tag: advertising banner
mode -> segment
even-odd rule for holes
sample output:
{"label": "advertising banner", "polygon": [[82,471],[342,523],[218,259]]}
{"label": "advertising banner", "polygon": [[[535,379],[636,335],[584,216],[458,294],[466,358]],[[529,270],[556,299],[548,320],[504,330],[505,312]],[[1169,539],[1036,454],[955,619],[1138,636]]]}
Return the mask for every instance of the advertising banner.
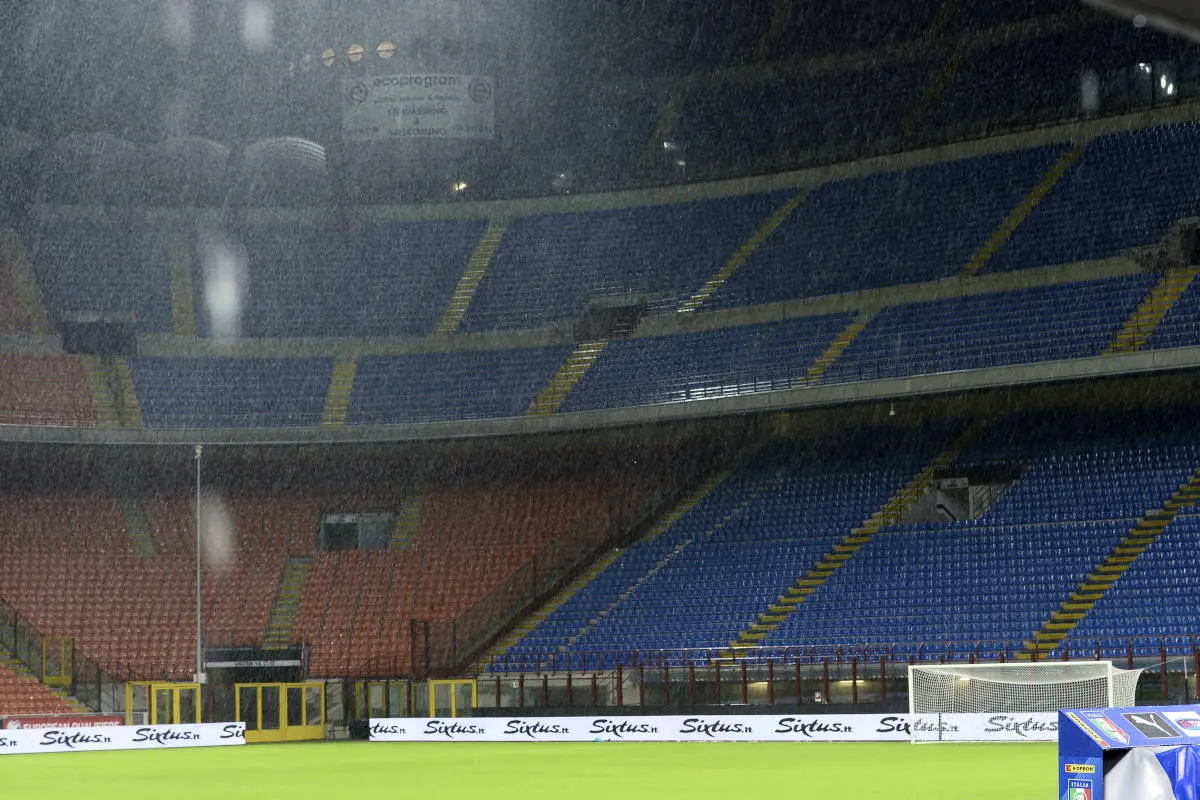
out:
{"label": "advertising banner", "polygon": [[0,731],[0,755],[118,750],[157,749],[244,745],[245,722],[208,724],[69,728],[65,727],[21,729]]}
{"label": "advertising banner", "polygon": [[408,73],[410,74],[362,76],[348,79],[343,83],[343,139],[347,141],[370,141],[394,139],[493,139],[495,135],[495,89],[493,77],[477,75],[434,73]]}
{"label": "advertising banner", "polygon": [[515,718],[403,719],[370,719],[370,740],[380,742],[410,742],[419,741],[460,742],[545,741],[556,742],[621,741],[803,741],[828,742],[909,741],[907,715],[797,715],[619,716]]}
{"label": "advertising banner", "polygon": [[1027,712],[998,714],[926,713],[913,715],[912,722],[915,742],[993,742],[1058,741],[1058,712]]}
{"label": "advertising banner", "polygon": [[101,727],[111,727],[123,725],[123,717],[118,715],[73,715],[71,716],[9,716],[0,718],[0,729],[18,730],[23,729],[66,728]]}

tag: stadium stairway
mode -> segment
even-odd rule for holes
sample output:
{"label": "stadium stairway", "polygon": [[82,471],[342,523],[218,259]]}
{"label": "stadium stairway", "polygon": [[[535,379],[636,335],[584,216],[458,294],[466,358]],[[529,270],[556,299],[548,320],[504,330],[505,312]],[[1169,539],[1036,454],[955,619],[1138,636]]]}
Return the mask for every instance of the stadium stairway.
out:
{"label": "stadium stairway", "polygon": [[114,358],[111,367],[112,373],[112,383],[116,391],[115,399],[120,425],[125,428],[139,429],[144,427],[140,405],[127,358]]}
{"label": "stadium stairway", "polygon": [[322,414],[321,426],[336,427],[344,426],[354,385],[357,368],[357,361],[340,361],[334,364]]}
{"label": "stadium stairway", "polygon": [[970,425],[949,447],[939,454],[912,479],[858,527],[853,529],[811,569],[802,576],[741,632],[728,650],[722,652],[722,658],[736,659],[746,651],[756,647],[865,544],[884,527],[897,523],[905,512],[929,490],[940,471],[951,465],[959,456],[961,449],[981,433],[986,424],[981,422]]}
{"label": "stadium stairway", "polygon": [[1151,337],[1162,321],[1186,291],[1200,271],[1200,268],[1187,268],[1168,271],[1126,321],[1105,352],[1110,355],[1135,352],[1141,349]]}
{"label": "stadium stairway", "polygon": [[[542,606],[519,623],[508,633],[487,650],[477,665],[477,672],[481,674],[545,619],[614,563],[623,552],[619,550],[612,550],[600,557],[584,572],[564,587]],[[662,535],[732,475],[735,470],[727,469],[711,475],[681,499],[640,538],[639,542],[649,542]],[[614,608],[635,588],[637,584],[621,594],[608,610]],[[571,640],[577,640],[588,628],[583,628]],[[599,617],[589,621],[589,628],[599,622]]]}
{"label": "stadium stairway", "polygon": [[834,339],[828,347],[807,370],[805,377],[798,382],[802,384],[810,384],[818,382],[832,364],[837,360],[864,329],[875,315],[876,311],[863,311]]}
{"label": "stadium stairway", "polygon": [[195,337],[197,332],[195,310],[193,277],[194,273],[191,250],[185,237],[178,232],[168,240],[166,248],[171,280],[170,294],[172,331],[177,336]]}
{"label": "stadium stairway", "polygon": [[707,280],[699,290],[678,308],[680,313],[689,313],[698,311],[741,267],[780,226],[783,222],[803,204],[808,196],[808,191],[800,191],[785,203],[748,239],[714,275]]}
{"label": "stadium stairway", "polygon": [[553,414],[559,409],[569,393],[583,377],[608,345],[607,339],[580,343],[540,391],[526,412],[526,416],[545,416]]}
{"label": "stadium stairway", "polygon": [[974,277],[984,270],[993,257],[1017,229],[1067,173],[1074,167],[1086,150],[1087,144],[1077,144],[1061,156],[1039,182],[1008,216],[1000,226],[972,257],[960,273],[960,277]]}
{"label": "stadium stairway", "polygon": [[1200,499],[1200,469],[1197,469],[1161,508],[1149,511],[1135,525],[1060,606],[1025,645],[1024,649],[1017,655],[1018,659],[1028,661],[1054,653],[1072,631],[1103,596],[1171,523],[1182,509],[1196,506]]}
{"label": "stadium stairway", "polygon": [[508,221],[497,219],[489,222],[435,329],[435,335],[451,335],[456,333],[475,295],[508,227]]}
{"label": "stadium stairway", "polygon": [[424,495],[422,487],[416,487],[406,494],[395,514],[392,531],[389,541],[389,549],[394,550],[408,549],[414,545],[420,528]]}
{"label": "stadium stairway", "polygon": [[158,554],[157,543],[152,530],[150,522],[140,497],[134,494],[122,494],[116,498],[119,509],[127,531],[130,537],[132,549],[135,554],[146,556],[153,556]]}
{"label": "stadium stairway", "polygon": [[46,334],[51,333],[51,326],[39,285],[25,249],[17,232],[11,229],[0,229],[0,261],[8,266],[11,279],[18,293],[20,302],[26,313],[33,333]]}
{"label": "stadium stairway", "polygon": [[18,659],[0,645],[0,717],[6,713],[17,714],[71,714],[88,713],[92,710],[64,690],[46,686]]}
{"label": "stadium stairway", "polygon": [[121,428],[121,419],[110,381],[108,369],[101,358],[97,356],[84,356],[83,361],[84,374],[88,391],[96,417],[97,426],[103,428]]}
{"label": "stadium stairway", "polygon": [[303,594],[312,557],[304,556],[290,556],[284,568],[274,604],[272,608],[263,642],[263,648],[267,650],[279,650],[287,648],[291,642],[296,617],[300,601]]}

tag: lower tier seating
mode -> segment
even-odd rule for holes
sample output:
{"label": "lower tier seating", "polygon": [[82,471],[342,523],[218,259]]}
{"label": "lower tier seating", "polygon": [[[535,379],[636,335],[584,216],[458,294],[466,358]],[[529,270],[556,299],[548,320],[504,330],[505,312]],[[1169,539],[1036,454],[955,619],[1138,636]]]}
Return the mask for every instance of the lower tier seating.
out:
{"label": "lower tier seating", "polygon": [[866,430],[815,446],[805,442],[782,442],[768,447],[657,538],[637,542],[599,576],[552,613],[509,651],[499,669],[532,664],[566,653],[579,656],[561,662],[611,668],[613,653],[690,647],[717,648],[726,647],[742,628],[854,527],[861,524],[917,473],[943,437],[935,430],[881,429]]}
{"label": "lower tier seating", "polygon": [[4,664],[0,662],[0,717],[20,715],[59,715],[76,713],[70,704],[50,690],[33,677],[19,675]]}
{"label": "lower tier seating", "polygon": [[[998,474],[1015,469],[1019,476],[977,520],[894,524],[874,535],[791,612],[780,613],[762,645],[833,656],[847,648],[870,657],[1017,657],[1036,633],[1144,516],[1164,506],[1200,467],[1200,441],[1192,411],[1177,414],[1105,416],[1022,413],[995,424],[940,473],[947,477]],[[544,668],[607,669],[634,656],[684,663],[724,650],[854,527],[864,521],[928,461],[933,437],[907,442],[876,433],[868,445],[849,436],[838,451],[810,460],[805,453],[770,450],[732,477],[658,538],[640,541],[542,621],[490,667],[497,672]],[[1083,654],[1156,655],[1161,644],[1188,648],[1199,629],[1200,605],[1187,594],[1196,571],[1200,516],[1185,510],[1069,635],[1067,649]]]}
{"label": "lower tier seating", "polygon": [[[308,562],[308,574],[290,632],[292,644],[311,646],[313,675],[403,674],[409,667],[412,620],[451,624],[471,613],[481,618],[496,613],[490,607],[534,586],[539,568],[547,579],[605,541],[666,492],[685,452],[667,446],[597,451],[575,462],[544,461],[516,454],[505,460],[440,468],[425,482],[417,529],[401,537],[390,531],[389,550],[319,550],[322,512],[397,510],[414,491],[411,476],[395,485],[373,473],[360,485],[356,474],[296,476],[288,467],[274,474],[224,465],[230,489],[207,488],[201,503],[202,540],[219,546],[203,548],[203,635],[206,647],[261,647],[288,562]],[[73,637],[77,649],[119,678],[188,679],[195,664],[195,504],[183,488],[164,477],[140,478],[132,469],[113,479],[126,485],[147,484],[116,496],[99,488],[74,492],[12,486],[0,494],[0,597],[46,635]],[[43,476],[33,475],[23,482],[35,487]],[[92,475],[93,484],[109,479]]]}

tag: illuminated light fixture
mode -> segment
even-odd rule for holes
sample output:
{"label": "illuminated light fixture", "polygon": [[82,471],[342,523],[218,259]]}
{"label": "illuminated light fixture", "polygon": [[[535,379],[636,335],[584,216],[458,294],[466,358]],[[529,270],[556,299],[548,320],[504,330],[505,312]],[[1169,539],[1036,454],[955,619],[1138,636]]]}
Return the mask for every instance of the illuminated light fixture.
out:
{"label": "illuminated light fixture", "polygon": [[333,66],[336,60],[336,52],[331,48],[326,50],[322,53],[321,58],[324,66],[328,68]]}
{"label": "illuminated light fixture", "polygon": [[387,60],[391,59],[396,54],[396,46],[394,42],[388,41],[384,41],[379,44],[376,49],[377,55],[380,59]]}
{"label": "illuminated light fixture", "polygon": [[467,182],[463,180],[457,180],[452,187],[455,193],[461,193],[465,191],[468,187]]}
{"label": "illuminated light fixture", "polygon": [[1151,74],[1152,68],[1149,63],[1142,62],[1137,65],[1145,74]]}
{"label": "illuminated light fixture", "polygon": [[663,147],[664,151],[669,152],[675,152],[678,148],[678,144],[673,141],[663,141]]}
{"label": "illuminated light fixture", "polygon": [[357,63],[362,60],[366,49],[360,44],[352,44],[348,49],[348,58],[351,63]]}

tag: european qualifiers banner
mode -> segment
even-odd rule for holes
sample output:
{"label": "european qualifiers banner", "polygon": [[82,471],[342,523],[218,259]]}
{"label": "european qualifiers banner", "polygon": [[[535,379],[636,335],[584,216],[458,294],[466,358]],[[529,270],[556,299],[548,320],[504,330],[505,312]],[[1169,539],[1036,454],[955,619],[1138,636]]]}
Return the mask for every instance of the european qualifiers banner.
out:
{"label": "european qualifiers banner", "polygon": [[389,719],[370,719],[370,740],[377,742],[501,742],[505,741],[590,742],[628,741],[633,742],[675,741],[700,742],[727,741],[765,742],[770,741],[858,742],[887,741],[908,742],[910,736],[906,715],[797,715],[649,716],[425,719],[417,718]]}
{"label": "european qualifiers banner", "polygon": [[394,75],[366,76],[348,79],[343,84],[343,104],[342,131],[344,140],[363,142],[396,139],[493,139],[495,135],[495,85],[492,77],[466,74],[410,73]]}
{"label": "european qualifiers banner", "polygon": [[180,725],[17,729],[0,731],[0,755],[126,750],[143,750],[244,745],[245,722]]}

